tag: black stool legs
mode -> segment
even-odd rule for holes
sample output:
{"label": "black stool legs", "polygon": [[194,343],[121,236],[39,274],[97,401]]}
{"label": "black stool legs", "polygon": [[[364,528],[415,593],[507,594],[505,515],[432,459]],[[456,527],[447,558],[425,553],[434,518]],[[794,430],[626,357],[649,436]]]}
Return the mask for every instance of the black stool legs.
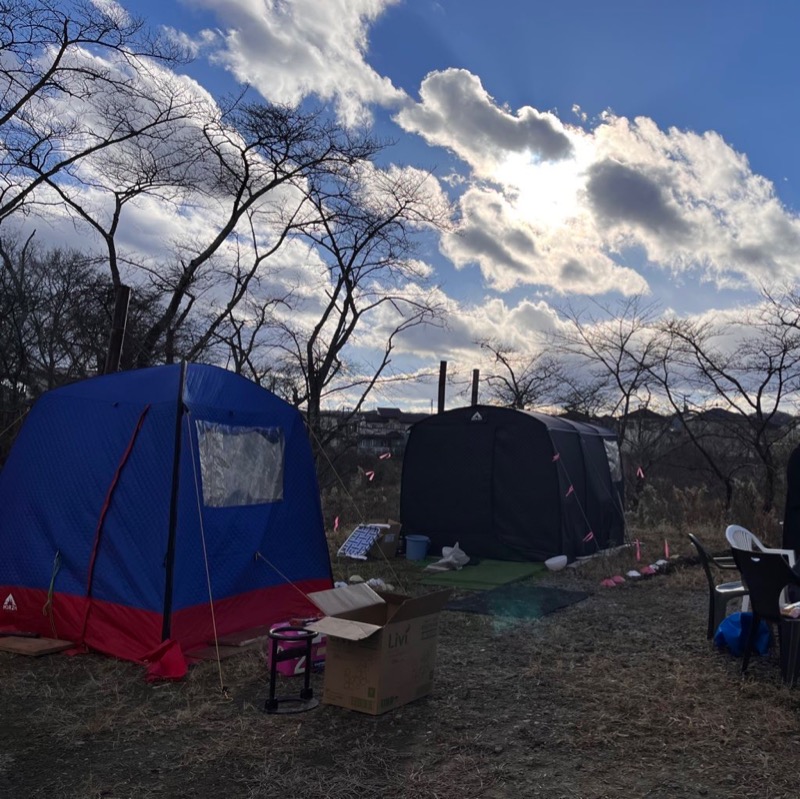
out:
{"label": "black stool legs", "polygon": [[[270,640],[270,682],[269,697],[266,701],[264,710],[268,713],[295,713],[308,711],[318,706],[319,701],[313,697],[313,690],[310,686],[310,680],[312,664],[312,642],[317,633],[302,627],[288,626],[281,626],[267,633]],[[298,655],[297,649],[285,650],[279,653],[278,648],[280,641],[293,642],[305,642],[305,653],[304,686],[297,697],[275,697],[277,679],[277,663],[284,660],[295,659]]]}

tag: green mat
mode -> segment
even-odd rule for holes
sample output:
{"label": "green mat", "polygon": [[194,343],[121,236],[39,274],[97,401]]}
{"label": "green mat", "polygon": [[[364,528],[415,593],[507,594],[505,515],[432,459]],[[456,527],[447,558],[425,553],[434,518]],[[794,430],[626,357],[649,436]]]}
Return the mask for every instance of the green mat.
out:
{"label": "green mat", "polygon": [[420,581],[424,584],[480,590],[489,589],[528,578],[534,575],[545,571],[546,567],[541,563],[504,561],[485,559],[474,565],[468,565],[457,571],[423,573]]}

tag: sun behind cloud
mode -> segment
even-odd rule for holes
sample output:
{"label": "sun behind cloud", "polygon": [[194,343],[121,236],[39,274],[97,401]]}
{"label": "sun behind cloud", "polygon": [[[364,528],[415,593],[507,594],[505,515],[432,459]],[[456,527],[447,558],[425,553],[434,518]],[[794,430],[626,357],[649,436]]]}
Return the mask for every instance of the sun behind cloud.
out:
{"label": "sun behind cloud", "polygon": [[571,156],[560,160],[543,160],[529,153],[507,153],[494,171],[493,181],[505,188],[506,193],[513,198],[513,206],[520,220],[534,227],[549,228],[561,226],[580,215],[582,211],[581,193],[586,189],[587,171],[594,156],[594,149],[586,135],[569,135],[571,142]]}
{"label": "sun behind cloud", "polygon": [[668,274],[690,273],[722,287],[796,279],[800,270],[795,254],[800,246],[800,217],[781,204],[770,181],[752,172],[746,157],[732,148],[718,133],[662,129],[649,117],[629,119],[608,112],[584,127],[566,124],[556,114],[527,105],[514,112],[487,93],[478,77],[461,68],[428,74],[421,83],[418,102],[404,107],[393,118],[403,129],[453,153],[467,169],[460,182],[451,182],[458,194],[459,224],[457,232],[443,234],[442,251],[459,268],[476,263],[487,286],[502,292],[525,284],[573,294],[646,293],[647,280],[628,265],[630,253],[637,253],[638,262]]}

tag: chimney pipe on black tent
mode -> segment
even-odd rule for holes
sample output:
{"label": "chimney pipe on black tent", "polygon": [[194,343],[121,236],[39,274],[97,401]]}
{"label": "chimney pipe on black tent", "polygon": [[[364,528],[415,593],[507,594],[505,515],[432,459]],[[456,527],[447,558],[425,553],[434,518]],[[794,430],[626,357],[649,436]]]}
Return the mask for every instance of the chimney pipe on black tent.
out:
{"label": "chimney pipe on black tent", "polygon": [[471,401],[471,405],[474,406],[478,405],[479,377],[480,373],[479,369],[473,369],[472,378],[472,386]]}
{"label": "chimney pipe on black tent", "polygon": [[438,391],[438,400],[437,413],[441,414],[444,410],[445,404],[445,388],[447,368],[447,361],[440,361],[440,367]]}

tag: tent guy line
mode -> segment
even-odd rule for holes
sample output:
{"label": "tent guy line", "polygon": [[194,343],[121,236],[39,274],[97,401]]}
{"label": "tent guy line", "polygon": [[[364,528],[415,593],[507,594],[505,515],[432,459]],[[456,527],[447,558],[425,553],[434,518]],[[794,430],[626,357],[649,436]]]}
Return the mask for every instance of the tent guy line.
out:
{"label": "tent guy line", "polygon": [[191,412],[187,407],[184,414],[186,425],[186,431],[190,448],[193,453],[191,458],[199,529],[202,547],[206,578],[209,601],[209,607],[213,632],[213,637],[221,694],[228,696],[224,681],[219,645],[219,638],[217,627],[206,539],[202,510],[202,490],[197,469],[197,461],[200,457],[199,442],[194,446],[195,440],[192,434]]}

